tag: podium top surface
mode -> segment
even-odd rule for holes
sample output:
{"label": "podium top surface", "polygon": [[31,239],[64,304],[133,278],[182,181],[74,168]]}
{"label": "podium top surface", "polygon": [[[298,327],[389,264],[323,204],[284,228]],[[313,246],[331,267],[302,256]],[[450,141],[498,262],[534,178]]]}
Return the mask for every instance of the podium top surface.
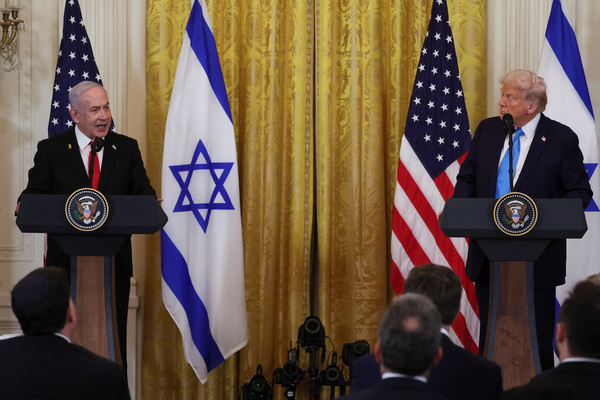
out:
{"label": "podium top surface", "polygon": [[[449,198],[439,221],[442,231],[449,237],[493,238],[504,239],[512,237],[500,231],[494,222],[494,209],[497,199],[479,198]],[[587,225],[581,199],[533,199],[537,207],[538,219],[536,224],[531,231],[519,237],[530,239],[582,238],[587,230]]]}
{"label": "podium top surface", "polygon": [[92,232],[83,232],[76,229],[68,222],[65,211],[65,206],[69,195],[57,194],[24,194],[21,198],[16,223],[22,232],[62,234],[126,235],[131,234],[152,234],[161,229],[167,223],[167,217],[154,196],[114,195],[105,196],[109,206],[109,212],[107,220],[100,228]]}

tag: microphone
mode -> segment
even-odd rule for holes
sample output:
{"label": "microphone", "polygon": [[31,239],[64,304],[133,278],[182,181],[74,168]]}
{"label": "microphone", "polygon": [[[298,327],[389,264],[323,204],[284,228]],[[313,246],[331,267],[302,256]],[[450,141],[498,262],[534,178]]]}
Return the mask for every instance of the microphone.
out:
{"label": "microphone", "polygon": [[102,150],[102,149],[104,145],[104,140],[99,137],[95,137],[94,141],[92,145],[92,151],[94,151],[94,153],[97,153]]}
{"label": "microphone", "polygon": [[504,129],[504,130],[507,134],[511,134],[515,131],[513,118],[511,114],[508,113],[503,115]]}

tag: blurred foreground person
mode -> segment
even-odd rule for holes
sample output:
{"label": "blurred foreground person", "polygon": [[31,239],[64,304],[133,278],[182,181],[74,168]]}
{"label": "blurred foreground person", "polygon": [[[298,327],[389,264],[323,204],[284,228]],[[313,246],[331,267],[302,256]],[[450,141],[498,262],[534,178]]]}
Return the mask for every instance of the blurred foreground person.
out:
{"label": "blurred foreground person", "polygon": [[49,267],[34,270],[17,283],[11,293],[11,307],[20,325],[24,335],[0,341],[0,398],[7,400],[62,399],[109,400],[125,400],[130,398],[125,372],[122,366],[95,354],[80,346],[71,343],[70,339],[76,324],[75,308],[70,298],[69,286],[64,269]]}
{"label": "blurred foreground person", "polygon": [[600,286],[590,281],[580,281],[573,289],[569,297],[564,301],[560,311],[557,325],[555,342],[560,358],[560,364],[555,368],[545,371],[533,378],[528,384],[509,390],[503,394],[502,399],[549,399],[588,400],[600,398]]}

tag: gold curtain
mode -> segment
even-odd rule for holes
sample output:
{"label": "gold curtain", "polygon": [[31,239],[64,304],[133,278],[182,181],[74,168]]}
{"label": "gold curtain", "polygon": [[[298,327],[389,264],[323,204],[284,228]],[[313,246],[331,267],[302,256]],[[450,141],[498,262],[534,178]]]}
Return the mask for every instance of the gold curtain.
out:
{"label": "gold curtain", "polygon": [[[179,332],[162,304],[160,283],[160,243],[157,235],[149,237],[148,267],[146,272],[142,375],[144,399],[238,399],[241,385],[248,382],[260,363],[269,382],[275,369],[284,365],[291,340],[296,343],[298,328],[313,309],[319,315],[332,342],[327,342],[328,355],[334,346],[341,360],[342,345],[362,338],[375,345],[378,320],[391,294],[388,283],[391,216],[398,153],[417,64],[431,8],[431,0],[382,0],[377,2],[360,0],[206,0],[228,92],[236,134],[240,176],[249,344],[211,373],[207,384],[202,386],[185,360]],[[190,7],[190,0],[148,0],[147,5],[147,102],[149,154],[146,158],[150,177],[162,198],[172,194],[160,192],[164,128],[177,61]],[[485,115],[485,0],[457,0],[449,2],[449,10],[469,114],[472,127]],[[276,398],[282,398],[281,387],[276,387]],[[301,384],[298,399],[307,393]],[[307,369],[306,358],[300,359],[302,368]],[[310,256],[318,248],[317,257]]]}
{"label": "gold curtain", "polygon": [[[377,341],[377,330],[380,317],[393,293],[388,284],[391,234],[391,220],[400,142],[404,129],[417,66],[428,25],[432,2],[419,0],[405,1],[321,0],[317,22],[318,42],[316,84],[316,123],[317,215],[319,259],[319,314],[338,351],[344,343],[365,339],[373,346]],[[449,12],[470,121],[474,127],[485,115],[485,2],[477,0],[449,1]]]}

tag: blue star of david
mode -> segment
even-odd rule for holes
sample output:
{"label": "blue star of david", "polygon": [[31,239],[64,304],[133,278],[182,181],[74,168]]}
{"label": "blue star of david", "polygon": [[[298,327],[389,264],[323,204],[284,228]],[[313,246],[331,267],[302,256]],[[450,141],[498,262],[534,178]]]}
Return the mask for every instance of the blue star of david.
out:
{"label": "blue star of david", "polygon": [[[201,139],[198,144],[195,150],[190,164],[170,166],[169,167],[174,177],[181,187],[181,191],[173,212],[192,212],[202,229],[206,233],[209,222],[210,216],[213,210],[233,210],[234,207],[226,190],[224,184],[234,164],[233,162],[212,162],[207,150]],[[194,202],[190,189],[190,185],[194,171],[208,171],[215,185],[208,202]],[[200,210],[206,210],[206,216],[202,215]],[[198,158],[202,155],[204,162]],[[199,191],[208,192],[200,188]],[[220,203],[216,200],[220,198]],[[221,171],[219,175],[217,171]]]}
{"label": "blue star of david", "polygon": [[[598,165],[598,163],[584,163],[585,167],[588,174],[590,180],[592,176],[596,169]],[[585,210],[587,212],[596,212],[600,211],[600,210],[597,204],[594,200],[593,198],[592,198],[589,205],[588,206]]]}

